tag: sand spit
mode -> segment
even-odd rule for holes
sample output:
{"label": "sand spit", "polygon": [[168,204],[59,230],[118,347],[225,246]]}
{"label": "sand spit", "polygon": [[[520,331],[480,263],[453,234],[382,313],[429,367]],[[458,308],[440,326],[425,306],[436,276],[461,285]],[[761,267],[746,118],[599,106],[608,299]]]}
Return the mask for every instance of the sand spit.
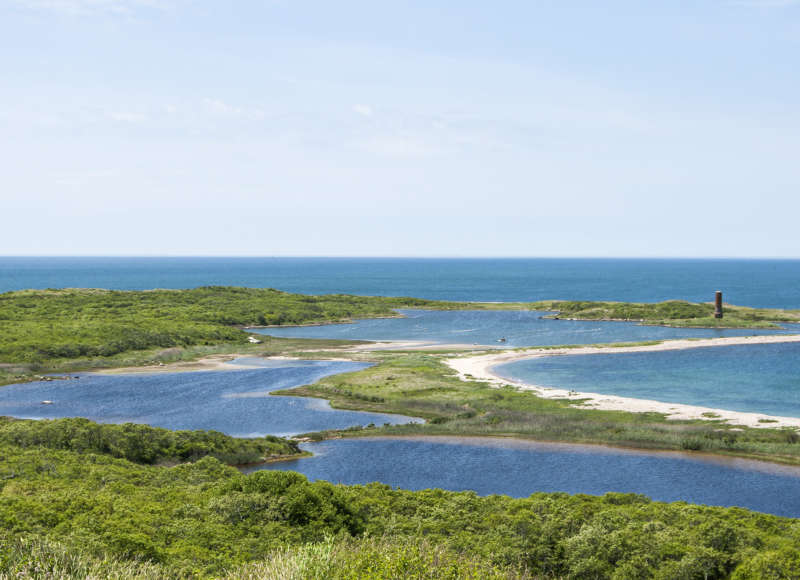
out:
{"label": "sand spit", "polygon": [[348,362],[354,362],[352,358],[337,357],[333,358],[326,356],[316,359],[275,355],[277,356],[261,357],[252,354],[227,354],[211,355],[192,361],[181,361],[161,364],[131,367],[124,367],[89,371],[90,374],[149,374],[208,371],[229,371],[259,369],[265,368],[258,364],[250,364],[239,362],[234,364],[230,361],[237,359],[255,359],[260,358],[265,361],[274,360],[299,361],[318,360]]}
{"label": "sand spit", "polygon": [[690,419],[723,420],[731,424],[765,428],[786,427],[800,428],[800,418],[775,416],[756,413],[732,411],[691,405],[671,403],[587,392],[579,392],[540,386],[516,381],[506,380],[492,371],[494,366],[518,360],[553,356],[591,354],[611,354],[631,352],[648,352],[736,345],[800,342],[800,335],[770,335],[766,336],[734,337],[693,340],[673,340],[646,346],[561,348],[549,349],[536,348],[453,358],[444,361],[457,372],[462,380],[475,380],[484,381],[496,386],[511,385],[523,390],[529,390],[544,398],[581,400],[575,406],[604,410],[618,410],[634,412],[652,412],[663,413],[670,419]]}
{"label": "sand spit", "polygon": [[244,354],[221,354],[219,355],[211,355],[192,361],[181,361],[142,366],[105,369],[91,371],[92,374],[146,374],[203,371],[240,370],[251,368],[259,368],[255,365],[231,364],[232,360],[253,355]]}
{"label": "sand spit", "polygon": [[459,343],[440,343],[428,341],[394,340],[382,340],[347,348],[342,352],[365,352],[387,350],[391,350],[395,351],[400,350],[433,350],[437,351],[452,350],[457,350],[472,351],[479,350],[483,351],[502,347],[496,346],[475,344]]}

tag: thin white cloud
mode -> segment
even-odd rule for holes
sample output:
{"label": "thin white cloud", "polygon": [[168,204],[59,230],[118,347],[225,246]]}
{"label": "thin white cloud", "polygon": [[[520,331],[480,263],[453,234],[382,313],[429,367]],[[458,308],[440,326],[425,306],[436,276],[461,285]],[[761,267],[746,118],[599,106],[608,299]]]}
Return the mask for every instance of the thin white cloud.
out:
{"label": "thin white cloud", "polygon": [[107,14],[128,15],[133,13],[140,9],[166,9],[174,5],[174,0],[14,0],[17,5],[33,10],[73,15]]}
{"label": "thin white cloud", "polygon": [[740,6],[758,8],[783,8],[796,5],[800,5],[800,0],[732,0],[729,4]]}
{"label": "thin white cloud", "polygon": [[113,112],[108,114],[108,117],[112,120],[120,122],[131,123],[139,123],[148,119],[144,114],[125,111],[119,112]]}
{"label": "thin white cloud", "polygon": [[219,99],[205,98],[203,101],[204,105],[211,111],[216,113],[228,115],[237,115],[242,113],[244,109],[230,105]]}
{"label": "thin white cloud", "polygon": [[232,105],[219,99],[209,98],[204,98],[203,103],[207,111],[220,116],[239,117],[254,120],[262,120],[267,116],[263,110],[256,108],[246,108]]}
{"label": "thin white cloud", "polygon": [[355,104],[352,108],[353,112],[365,116],[369,117],[373,115],[373,109],[369,105],[363,104]]}

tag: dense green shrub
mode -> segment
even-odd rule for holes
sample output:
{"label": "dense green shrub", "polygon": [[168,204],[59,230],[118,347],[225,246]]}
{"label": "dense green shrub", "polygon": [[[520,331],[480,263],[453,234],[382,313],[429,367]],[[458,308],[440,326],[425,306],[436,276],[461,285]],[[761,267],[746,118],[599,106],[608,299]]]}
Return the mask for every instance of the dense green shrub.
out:
{"label": "dense green shrub", "polygon": [[[211,457],[170,467],[139,465],[60,440],[50,448],[29,444],[47,440],[34,422],[17,422],[16,429],[32,429],[30,438],[16,432],[22,447],[4,435],[0,442],[0,575],[38,577],[30,571],[49,570],[52,577],[80,577],[80,573],[135,575],[173,577],[249,574],[267,578],[274,570],[287,569],[297,578],[316,577],[331,569],[374,571],[377,577],[432,577],[626,578],[795,578],[800,567],[800,521],[740,509],[653,502],[641,495],[613,493],[601,497],[538,492],[527,498],[481,497],[472,492],[394,490],[387,485],[341,486],[282,471],[263,471],[247,476]],[[343,572],[333,578],[356,578]]]}
{"label": "dense green shrub", "polygon": [[0,294],[0,361],[37,363],[53,359],[73,359],[110,356],[129,351],[203,344],[247,343],[247,334],[238,327],[258,325],[280,325],[340,321],[358,317],[393,316],[395,308],[435,305],[439,308],[466,306],[460,303],[436,302],[418,299],[336,295],[306,296],[273,290],[214,286],[183,290],[117,291],[90,289],[30,290]]}
{"label": "dense green shrub", "polygon": [[36,421],[18,420],[0,416],[0,442],[24,448],[41,448],[100,453],[142,464],[151,464],[162,462],[193,461],[206,456],[214,457],[226,463],[237,464],[255,463],[271,457],[297,454],[301,452],[296,442],[273,436],[268,436],[249,439],[235,438],[216,431],[187,430],[175,431],[139,424],[99,424],[83,418],[70,418]]}

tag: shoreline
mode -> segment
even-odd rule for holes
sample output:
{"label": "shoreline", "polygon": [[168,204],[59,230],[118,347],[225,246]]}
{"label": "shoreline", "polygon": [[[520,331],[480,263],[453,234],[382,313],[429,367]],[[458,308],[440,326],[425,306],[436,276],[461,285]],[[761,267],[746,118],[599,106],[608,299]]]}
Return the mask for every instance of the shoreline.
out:
{"label": "shoreline", "polygon": [[232,354],[219,354],[206,356],[192,361],[178,361],[153,365],[121,367],[85,371],[85,374],[100,374],[104,375],[127,374],[153,374],[183,372],[209,371],[242,370],[260,368],[254,365],[248,365],[230,364],[233,359],[252,357],[252,354],[230,353]]}
{"label": "shoreline", "polygon": [[[768,415],[761,413],[736,411],[678,403],[674,403],[588,392],[578,392],[565,389],[547,387],[504,378],[492,370],[498,365],[525,359],[532,359],[553,356],[607,354],[662,351],[737,345],[800,342],[800,335],[762,335],[746,337],[732,337],[690,340],[683,339],[666,341],[653,345],[562,348],[543,349],[539,348],[445,359],[444,363],[457,372],[461,381],[484,381],[495,387],[510,385],[522,390],[534,392],[538,396],[549,399],[576,400],[575,407],[599,410],[636,412],[640,413],[653,412],[663,414],[670,420],[692,420],[723,421],[730,424],[758,428],[778,428],[783,427],[800,428],[800,418]],[[716,416],[703,416],[704,412]]]}
{"label": "shoreline", "polygon": [[209,355],[193,361],[179,361],[157,365],[153,365],[99,369],[84,372],[83,374],[115,375],[120,374],[155,374],[185,372],[220,371],[252,370],[266,368],[262,365],[252,364],[234,364],[230,361],[243,358],[257,358],[265,360],[291,360],[298,361],[317,360],[347,362],[361,362],[351,358],[337,357],[325,357],[317,359],[281,355],[267,356],[239,353]]}

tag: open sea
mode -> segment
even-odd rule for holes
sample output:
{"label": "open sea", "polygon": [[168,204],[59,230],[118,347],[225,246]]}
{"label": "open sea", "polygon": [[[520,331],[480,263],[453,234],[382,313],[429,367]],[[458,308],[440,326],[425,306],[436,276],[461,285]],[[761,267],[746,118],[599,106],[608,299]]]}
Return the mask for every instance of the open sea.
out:
{"label": "open sea", "polygon": [[275,288],[286,291],[311,294],[343,293],[476,301],[529,301],[543,299],[610,300],[651,302],[672,299],[711,301],[715,290],[722,290],[727,303],[756,307],[800,308],[800,260],[674,259],[465,259],[347,258],[200,258],[0,257],[0,292],[32,288],[86,287],[120,289],[187,288],[208,285],[226,285]]}

